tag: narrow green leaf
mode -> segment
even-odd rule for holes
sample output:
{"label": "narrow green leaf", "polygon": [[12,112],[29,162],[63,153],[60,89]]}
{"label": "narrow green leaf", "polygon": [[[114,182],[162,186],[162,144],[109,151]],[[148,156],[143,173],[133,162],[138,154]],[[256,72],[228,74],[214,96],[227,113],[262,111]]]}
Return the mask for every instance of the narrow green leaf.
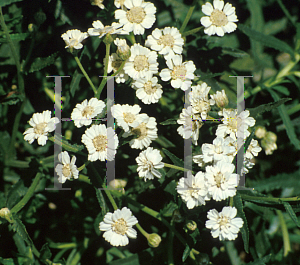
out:
{"label": "narrow green leaf", "polygon": [[182,262],[185,262],[189,255],[191,250],[190,249],[190,248],[187,244],[186,247],[183,253],[182,260]]}
{"label": "narrow green leaf", "polygon": [[287,96],[291,95],[290,94],[289,90],[284,86],[278,85],[277,86],[273,86],[272,89],[274,89],[283,94]]}
{"label": "narrow green leaf", "polygon": [[287,9],[284,5],[281,0],[277,0],[278,3],[282,10],[286,16],[294,26],[296,25],[295,22],[295,20],[291,15]]}
{"label": "narrow green leaf", "polygon": [[178,209],[178,205],[172,201],[169,201],[171,202],[167,205],[160,211],[163,216],[166,217],[172,217],[174,210]]}
{"label": "narrow green leaf", "polygon": [[23,265],[27,264],[28,259],[23,257],[20,257],[16,258],[10,258],[6,259],[0,258],[0,264],[7,265]]}
{"label": "narrow green leaf", "polygon": [[111,265],[140,265],[139,259],[139,255],[135,253],[136,254],[134,254],[129,257],[116,260],[109,263]]}
{"label": "narrow green leaf", "polygon": [[12,186],[8,193],[7,198],[6,204],[9,209],[12,209],[15,205],[26,193],[28,189],[28,188],[24,186],[23,180],[20,179],[16,184]]}
{"label": "narrow green leaf", "polygon": [[11,226],[12,226],[13,231],[14,231],[19,234],[24,241],[30,246],[33,244],[31,239],[28,234],[25,226],[20,219],[15,216],[17,215],[14,215],[13,218],[13,222]]}
{"label": "narrow green leaf", "polygon": [[70,92],[72,97],[74,97],[76,90],[80,89],[79,88],[79,84],[83,76],[83,74],[79,73],[78,70],[75,70],[70,86]]}
{"label": "narrow green leaf", "polygon": [[177,120],[175,119],[168,119],[168,120],[161,122],[160,125],[166,125],[177,124]]}
{"label": "narrow green leaf", "polygon": [[163,151],[171,160],[176,166],[182,167],[184,166],[184,162],[176,156],[170,152],[168,150],[163,148],[162,151],[163,149]]}
{"label": "narrow green leaf", "polygon": [[234,48],[227,47],[223,47],[222,49],[222,53],[225,54],[227,54],[234,57],[239,58],[249,56],[249,54],[244,51]]}
{"label": "narrow green leaf", "polygon": [[41,261],[45,261],[46,259],[50,259],[52,255],[52,254],[48,246],[48,243],[45,243],[42,247],[40,251],[40,257]]}
{"label": "narrow green leaf", "polygon": [[293,59],[294,60],[295,58],[293,49],[286,43],[272,36],[263,34],[264,33],[259,32],[248,27],[242,24],[239,24],[238,27],[240,30],[250,38],[263,44],[268,47],[270,47],[283,52],[289,53]]}
{"label": "narrow green leaf", "polygon": [[[294,127],[291,121],[286,109],[284,105],[280,105],[278,108],[279,113],[284,124],[287,132],[287,134],[290,140],[294,145],[297,150],[300,150],[300,142],[298,139],[297,135],[296,135]],[[276,92],[275,92],[270,89],[268,89],[268,90],[275,101],[279,101],[280,97],[278,96]]]}
{"label": "narrow green leaf", "polygon": [[300,229],[300,223],[291,205],[287,202],[283,202],[283,204],[286,210],[289,214],[291,218]]}
{"label": "narrow green leaf", "polygon": [[21,0],[0,0],[0,7],[2,7],[13,3],[23,1]]}
{"label": "narrow green leaf", "polygon": [[251,108],[247,109],[250,111],[250,116],[256,119],[257,117],[258,116],[265,112],[270,111],[280,106],[286,102],[292,99],[290,98],[284,98],[280,99],[278,98],[276,102],[273,102],[266,104],[261,105],[255,108]]}
{"label": "narrow green leaf", "polygon": [[30,73],[41,70],[49,65],[54,64],[55,61],[58,54],[58,52],[56,52],[51,55],[47,57],[43,58],[39,57],[35,59],[33,63],[32,63],[30,67],[29,72]]}
{"label": "narrow green leaf", "polygon": [[[12,41],[22,41],[26,39],[26,38],[32,34],[28,33],[17,33],[15,34],[11,34],[9,35]],[[0,38],[0,43],[6,43],[8,42],[6,38]]]}
{"label": "narrow green leaf", "polygon": [[104,216],[109,210],[107,206],[103,195],[101,190],[96,188],[95,187],[96,195],[97,199],[101,209],[102,215]]}
{"label": "narrow green leaf", "polygon": [[268,263],[271,257],[271,254],[268,255],[262,258],[257,259],[254,261],[246,264],[249,265],[266,265],[267,261]]}
{"label": "narrow green leaf", "polygon": [[244,244],[244,248],[247,254],[248,252],[249,254],[249,231],[247,221],[245,214],[243,210],[243,204],[241,196],[238,192],[233,198],[234,204],[234,205],[237,209],[237,212],[238,216],[242,218],[244,222],[243,226],[240,231],[241,231],[242,236]]}

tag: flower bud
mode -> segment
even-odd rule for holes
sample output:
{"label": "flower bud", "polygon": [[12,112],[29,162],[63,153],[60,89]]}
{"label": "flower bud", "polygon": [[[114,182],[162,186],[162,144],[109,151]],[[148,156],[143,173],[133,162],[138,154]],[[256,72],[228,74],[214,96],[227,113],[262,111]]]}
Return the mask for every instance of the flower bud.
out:
{"label": "flower bud", "polygon": [[262,126],[258,126],[254,129],[256,129],[255,132],[255,136],[260,139],[264,138],[267,132],[266,128]]}
{"label": "flower bud", "polygon": [[121,39],[117,38],[114,41],[115,45],[119,48],[117,48],[117,53],[119,57],[123,60],[127,60],[130,57],[131,53],[129,46],[127,44],[125,39]]}
{"label": "flower bud", "polygon": [[113,38],[112,38],[111,34],[107,33],[103,41],[106,45],[111,44],[113,42]]}
{"label": "flower bud", "polygon": [[45,13],[41,12],[43,11],[38,11],[40,12],[35,13],[34,17],[36,22],[38,26],[44,23],[46,19],[46,17]]}
{"label": "flower bud", "polygon": [[217,107],[221,108],[225,108],[228,104],[228,99],[227,95],[226,95],[224,90],[221,91],[223,92],[217,91],[216,94],[212,95],[211,94],[211,98],[215,100]]}
{"label": "flower bud", "polygon": [[109,186],[110,186],[114,189],[119,189],[121,193],[121,189],[122,191],[122,193],[125,194],[125,192],[124,188],[127,184],[127,181],[120,179],[115,179],[109,182]]}
{"label": "flower bud", "polygon": [[276,142],[277,138],[276,134],[272,132],[267,132],[264,138],[262,139],[261,144],[262,148],[266,149],[265,150],[266,155],[270,155],[272,154],[275,149],[276,151],[277,147]]}
{"label": "flower bud", "polygon": [[0,217],[4,218],[5,219],[9,222],[12,223],[12,221],[10,211],[6,206],[4,209],[3,207],[0,211]]}
{"label": "flower bud", "polygon": [[148,240],[148,244],[149,246],[154,248],[158,247],[161,241],[161,237],[157,234],[155,233],[153,233],[149,235],[147,239]]}
{"label": "flower bud", "polygon": [[186,223],[186,228],[191,231],[195,231],[197,228],[197,223],[196,222],[192,220],[188,220]]}

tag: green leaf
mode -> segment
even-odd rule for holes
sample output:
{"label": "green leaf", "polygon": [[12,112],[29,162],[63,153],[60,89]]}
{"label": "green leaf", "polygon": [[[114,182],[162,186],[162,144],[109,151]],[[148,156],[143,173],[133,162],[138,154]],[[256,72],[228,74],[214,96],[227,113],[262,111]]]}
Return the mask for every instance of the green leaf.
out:
{"label": "green leaf", "polygon": [[21,0],[0,0],[0,7],[2,7],[13,3],[23,1]]}
{"label": "green leaf", "polygon": [[176,166],[182,167],[184,166],[184,162],[176,156],[170,152],[168,150],[163,148],[162,151],[163,149],[163,151],[171,160]]}
{"label": "green leaf", "polygon": [[291,95],[290,94],[289,90],[285,87],[284,86],[276,85],[278,86],[274,86],[271,88],[277,90],[277,91],[282,93],[283,94],[287,96]]}
{"label": "green leaf", "polygon": [[289,214],[291,218],[300,229],[300,223],[291,205],[287,202],[283,202],[283,204],[286,210]]}
{"label": "green leaf", "polygon": [[166,125],[177,124],[177,120],[175,119],[168,119],[168,120],[161,122],[160,125]]}
{"label": "green leaf", "polygon": [[52,255],[52,254],[48,246],[48,243],[45,243],[42,247],[40,251],[40,257],[41,261],[45,261],[46,259],[50,259]]}
{"label": "green leaf", "polygon": [[20,219],[15,216],[17,215],[14,215],[13,218],[13,224],[12,222],[11,226],[13,230],[14,231],[19,234],[24,241],[30,246],[33,244],[31,239],[28,234],[25,226]]}
{"label": "green leaf", "polygon": [[271,254],[268,255],[262,258],[257,259],[253,262],[247,263],[247,265],[266,265],[267,261],[268,263],[271,257]]}
{"label": "green leaf", "polygon": [[28,188],[24,186],[23,180],[20,179],[16,184],[12,186],[8,193],[7,198],[6,204],[9,209],[12,209],[15,205],[26,193],[28,189]]}
{"label": "green leaf", "polygon": [[[290,140],[294,145],[297,150],[300,150],[300,142],[298,139],[297,135],[296,135],[294,127],[291,121],[286,109],[284,105],[280,105],[278,109],[279,113],[284,124],[287,132],[287,134]],[[268,89],[268,90],[275,101],[280,99],[276,92],[275,92],[270,89]]]}
{"label": "green leaf", "polygon": [[79,84],[81,80],[84,75],[78,72],[78,70],[75,70],[70,86],[70,93],[73,98],[77,89],[78,91],[79,87]]}
{"label": "green leaf", "polygon": [[289,53],[293,59],[294,60],[295,58],[293,49],[286,43],[272,36],[263,34],[264,33],[259,32],[248,27],[244,25],[239,23],[238,28],[245,34],[250,38],[254,40],[259,42],[268,47],[270,47],[283,52]]}
{"label": "green leaf", "polygon": [[245,214],[243,210],[243,204],[241,196],[238,192],[233,198],[234,204],[234,205],[237,209],[237,212],[238,216],[242,218],[244,222],[243,226],[240,231],[241,231],[242,236],[244,244],[244,248],[247,254],[248,252],[249,254],[249,231],[247,221]]}
{"label": "green leaf", "polygon": [[0,258],[0,264],[7,265],[21,265],[25,264],[28,260],[28,259],[23,257],[19,257],[17,258],[10,258],[6,259]]}
{"label": "green leaf", "polygon": [[96,195],[97,199],[101,209],[102,215],[104,216],[109,210],[107,206],[103,195],[101,190],[96,188],[95,187]]}
{"label": "green leaf", "polygon": [[185,262],[189,255],[191,250],[190,249],[190,248],[187,244],[186,247],[183,253],[182,260],[182,262]]}
{"label": "green leaf", "polygon": [[[17,34],[11,34],[9,35],[12,41],[22,41],[26,39],[26,38],[32,34],[28,33],[19,33]],[[0,38],[0,43],[6,43],[8,42],[7,38]]]}
{"label": "green leaf", "polygon": [[134,254],[129,257],[116,260],[109,263],[111,265],[140,265],[139,259],[139,255],[138,254]]}
{"label": "green leaf", "polygon": [[228,55],[239,58],[249,56],[249,54],[244,51],[234,48],[228,47],[223,47],[222,49],[222,53]]}
{"label": "green leaf", "polygon": [[41,70],[42,69],[54,63],[58,54],[58,52],[56,52],[51,55],[47,57],[43,58],[39,57],[35,59],[33,63],[32,63],[28,72],[30,73]]}
{"label": "green leaf", "polygon": [[165,217],[172,217],[174,210],[178,209],[178,205],[172,201],[170,201],[167,206],[166,206],[161,210],[161,214]]}
{"label": "green leaf", "polygon": [[286,102],[292,99],[290,98],[284,98],[280,99],[278,98],[276,102],[273,102],[266,104],[261,105],[255,108],[251,108],[247,109],[250,111],[250,116],[256,119],[257,117],[258,116],[265,112],[270,111],[273,109],[277,108]]}

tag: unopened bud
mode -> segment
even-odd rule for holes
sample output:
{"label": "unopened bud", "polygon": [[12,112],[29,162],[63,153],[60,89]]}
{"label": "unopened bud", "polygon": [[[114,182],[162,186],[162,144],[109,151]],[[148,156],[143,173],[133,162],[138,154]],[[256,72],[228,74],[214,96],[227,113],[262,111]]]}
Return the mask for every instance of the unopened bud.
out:
{"label": "unopened bud", "polygon": [[113,42],[113,38],[112,38],[111,34],[107,33],[103,41],[106,45],[108,45],[112,43]]}
{"label": "unopened bud", "polygon": [[45,13],[42,12],[42,11],[38,11],[40,12],[37,12],[34,16],[35,19],[37,24],[40,25],[44,23],[46,19],[46,17]]}
{"label": "unopened bud", "polygon": [[148,244],[149,246],[154,248],[158,247],[161,241],[161,237],[157,234],[155,233],[153,233],[149,235],[147,239],[148,240]]}
{"label": "unopened bud", "polygon": [[131,53],[130,48],[127,44],[125,39],[121,39],[117,38],[114,41],[115,45],[119,48],[117,48],[117,53],[120,58],[124,61],[128,59],[130,57]]}
{"label": "unopened bud", "polygon": [[9,222],[11,223],[12,222],[10,210],[6,207],[4,209],[3,207],[0,211],[0,217],[4,218],[5,219]]}
{"label": "unopened bud", "polygon": [[186,228],[191,231],[195,231],[197,228],[197,223],[196,222],[192,220],[188,220],[186,224]]}
{"label": "unopened bud", "polygon": [[123,194],[125,194],[125,190],[124,189],[127,184],[127,181],[120,179],[115,179],[109,182],[109,186],[110,186],[114,189],[120,189],[118,190],[122,191]]}
{"label": "unopened bud", "polygon": [[36,29],[36,25],[31,23],[31,24],[28,25],[28,28],[29,32],[34,32]]}
{"label": "unopened bud", "polygon": [[228,104],[228,99],[227,95],[226,95],[224,90],[220,91],[222,92],[218,91],[215,93],[217,94],[211,95],[211,98],[215,100],[217,107],[221,108],[225,108]]}
{"label": "unopened bud", "polygon": [[260,139],[264,138],[267,132],[266,128],[262,126],[257,126],[255,129],[255,136]]}
{"label": "unopened bud", "polygon": [[273,151],[277,149],[277,147],[276,143],[277,137],[275,133],[271,132],[267,132],[265,136],[262,140],[261,143],[262,148],[264,148],[266,155],[270,155],[274,152]]}

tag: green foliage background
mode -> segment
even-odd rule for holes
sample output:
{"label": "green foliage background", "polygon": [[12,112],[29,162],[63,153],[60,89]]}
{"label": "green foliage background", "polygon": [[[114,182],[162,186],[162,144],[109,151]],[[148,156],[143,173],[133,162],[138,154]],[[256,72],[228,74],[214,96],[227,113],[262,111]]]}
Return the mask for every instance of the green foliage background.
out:
{"label": "green foliage background", "polygon": [[[147,232],[160,234],[162,242],[158,248],[150,248],[145,238],[139,232],[137,240],[131,240],[128,246],[121,248],[112,247],[103,239],[98,227],[104,216],[112,208],[104,192],[95,190],[105,181],[105,163],[95,163],[87,169],[83,170],[79,181],[68,182],[64,186],[72,190],[53,191],[53,143],[49,141],[45,146],[38,146],[36,142],[31,145],[22,138],[32,113],[53,109],[54,90],[54,75],[71,76],[63,79],[62,100],[62,117],[69,117],[76,104],[93,96],[93,91],[81,73],[72,55],[66,51],[61,35],[69,29],[87,30],[95,19],[100,19],[106,26],[114,21],[114,1],[104,1],[104,11],[84,0],[63,1],[59,0],[0,0],[4,20],[16,52],[16,57],[11,53],[10,44],[2,24],[0,39],[0,165],[1,173],[0,208],[14,209],[35,183],[34,195],[14,214],[12,223],[1,217],[0,234],[0,264],[86,264],[171,264],[169,254],[173,253],[174,264],[299,264],[300,238],[299,201],[300,179],[300,145],[299,136],[300,86],[299,79],[300,25],[299,21],[300,7],[298,0],[231,0],[239,19],[237,31],[222,37],[204,35],[203,30],[187,36],[183,54],[186,60],[193,60],[197,68],[198,81],[206,81],[213,92],[224,88],[233,108],[236,103],[236,79],[229,76],[254,76],[245,80],[245,91],[246,107],[256,119],[256,125],[261,125],[276,133],[278,149],[270,157],[261,152],[256,161],[256,165],[246,176],[246,187],[253,187],[254,191],[239,191],[232,201],[245,223],[237,240],[223,243],[212,238],[205,225],[207,211],[212,208],[222,209],[223,203],[210,202],[206,205],[189,211],[175,192],[176,181],[183,176],[182,172],[172,169],[162,171],[163,178],[146,183],[137,176],[135,159],[141,151],[132,149],[126,144],[119,148],[116,160],[116,178],[127,179],[126,194],[114,192],[119,208],[127,204]],[[164,84],[164,94],[159,103],[154,105],[144,105],[136,98],[134,90],[127,84],[115,84],[115,102],[121,104],[141,104],[142,112],[157,118],[159,139],[152,146],[164,151],[162,161],[182,167],[183,151],[183,139],[175,132],[177,125],[162,123],[169,119],[177,119],[183,107],[183,93]],[[157,8],[156,21],[152,29],[146,31],[146,37],[156,27],[176,26],[180,28],[193,1],[168,0],[153,2]],[[88,38],[80,55],[81,62],[95,84],[99,85],[103,71],[103,61],[105,54],[105,44],[97,38]],[[83,128],[75,130],[73,122],[63,122],[62,127],[66,146],[73,144],[81,145],[81,136],[84,132]],[[212,143],[217,125],[207,123],[201,129],[196,154],[203,143]],[[205,2],[198,0],[185,32],[200,27],[201,6]],[[143,211],[141,204],[145,205],[161,214],[159,218],[153,218]],[[198,228],[193,232],[184,229],[185,220],[195,220]],[[86,157],[77,153],[77,166],[86,162]],[[196,250],[194,260],[190,254],[192,248]],[[184,238],[186,245],[178,239],[178,235]],[[174,229],[166,226],[161,217]],[[174,215],[174,209],[180,217]]]}

